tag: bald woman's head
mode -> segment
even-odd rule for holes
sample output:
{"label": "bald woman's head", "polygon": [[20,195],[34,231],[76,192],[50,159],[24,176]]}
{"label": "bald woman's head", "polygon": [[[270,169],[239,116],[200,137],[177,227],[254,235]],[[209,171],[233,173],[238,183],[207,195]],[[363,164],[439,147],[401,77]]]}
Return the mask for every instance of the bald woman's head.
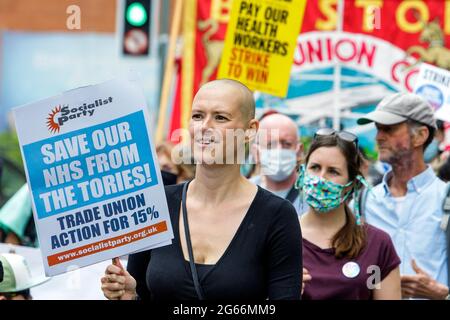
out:
{"label": "bald woman's head", "polygon": [[202,86],[199,91],[206,89],[223,90],[232,90],[234,95],[235,94],[238,96],[239,106],[244,121],[246,122],[255,118],[255,103],[252,91],[246,86],[242,83],[238,81],[230,79],[217,79],[219,80],[214,80],[207,83]]}

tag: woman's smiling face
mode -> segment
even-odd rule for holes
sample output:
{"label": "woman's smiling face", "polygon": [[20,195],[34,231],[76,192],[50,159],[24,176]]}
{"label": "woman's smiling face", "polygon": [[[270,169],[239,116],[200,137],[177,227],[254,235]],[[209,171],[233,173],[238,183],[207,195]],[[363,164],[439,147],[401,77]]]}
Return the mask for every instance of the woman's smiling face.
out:
{"label": "woman's smiling face", "polygon": [[241,110],[242,98],[242,92],[233,86],[224,83],[220,85],[214,85],[202,87],[194,98],[189,126],[189,130],[195,159],[197,163],[205,163],[209,164],[216,163],[225,163],[225,155],[235,155],[238,148],[243,147],[241,138],[245,137],[245,130],[248,129],[248,122],[243,115]]}

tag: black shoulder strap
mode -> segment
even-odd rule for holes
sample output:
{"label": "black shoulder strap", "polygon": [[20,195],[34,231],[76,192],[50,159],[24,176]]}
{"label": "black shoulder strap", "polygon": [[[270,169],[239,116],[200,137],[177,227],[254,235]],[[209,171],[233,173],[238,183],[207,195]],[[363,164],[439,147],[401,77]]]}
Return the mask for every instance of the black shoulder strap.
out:
{"label": "black shoulder strap", "polygon": [[192,244],[191,241],[189,228],[187,214],[187,208],[186,204],[187,192],[188,185],[190,181],[184,183],[182,194],[182,210],[184,226],[186,242],[188,250],[189,258],[189,262],[195,288],[199,300],[204,300],[204,294],[199,282],[198,275],[193,254]]}
{"label": "black shoulder strap", "polygon": [[298,189],[295,188],[295,184],[294,184],[286,196],[286,199],[292,203],[293,204],[296,199],[299,195],[299,193]]}
{"label": "black shoulder strap", "polygon": [[450,183],[447,184],[446,195],[443,204],[443,214],[441,224],[441,228],[445,231],[446,235],[447,245],[447,261],[448,281],[448,285],[450,288],[450,226],[449,222],[450,212]]}

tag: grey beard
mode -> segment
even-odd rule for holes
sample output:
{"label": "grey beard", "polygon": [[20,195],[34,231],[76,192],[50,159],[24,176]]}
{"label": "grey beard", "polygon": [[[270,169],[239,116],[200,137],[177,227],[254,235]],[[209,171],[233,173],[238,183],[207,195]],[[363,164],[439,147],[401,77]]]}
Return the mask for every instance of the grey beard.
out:
{"label": "grey beard", "polygon": [[413,164],[414,160],[413,159],[413,152],[412,148],[408,149],[400,149],[395,152],[386,162],[393,166],[393,167],[406,168],[411,168]]}

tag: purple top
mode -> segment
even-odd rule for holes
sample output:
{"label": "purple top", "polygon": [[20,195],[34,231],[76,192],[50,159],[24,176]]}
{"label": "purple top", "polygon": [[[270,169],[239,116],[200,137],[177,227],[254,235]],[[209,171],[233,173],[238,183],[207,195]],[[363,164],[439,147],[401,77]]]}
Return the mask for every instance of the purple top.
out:
{"label": "purple top", "polygon": [[[311,275],[312,279],[306,283],[304,293],[301,299],[310,300],[339,299],[342,300],[368,300],[373,299],[372,290],[368,288],[368,284],[375,284],[375,281],[382,280],[394,269],[398,266],[401,262],[396,252],[390,237],[387,233],[370,225],[365,224],[367,232],[367,244],[358,257],[354,259],[344,258],[338,259],[334,256],[335,248],[322,249],[314,244],[303,238],[303,266],[308,270]],[[379,268],[369,266],[378,266]]]}

